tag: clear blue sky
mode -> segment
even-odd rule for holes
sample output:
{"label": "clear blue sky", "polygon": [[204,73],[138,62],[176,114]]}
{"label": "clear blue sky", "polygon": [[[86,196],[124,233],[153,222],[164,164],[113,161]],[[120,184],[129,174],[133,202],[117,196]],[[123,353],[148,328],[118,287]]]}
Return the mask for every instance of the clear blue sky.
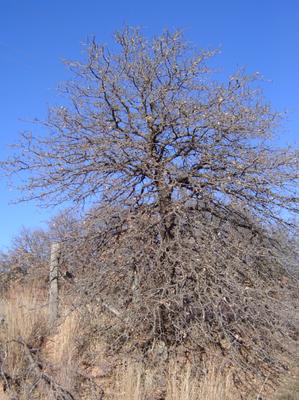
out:
{"label": "clear blue sky", "polygon": [[[61,64],[59,56],[76,60],[82,58],[80,42],[84,42],[89,34],[95,35],[98,42],[111,42],[111,32],[122,27],[125,22],[134,27],[138,25],[146,27],[145,35],[150,36],[161,33],[164,28],[189,27],[186,34],[189,39],[203,47],[209,46],[213,49],[221,45],[221,54],[215,59],[215,66],[222,66],[227,75],[247,63],[249,72],[259,71],[262,76],[275,82],[263,84],[265,95],[278,110],[295,110],[286,124],[288,131],[282,139],[292,143],[298,138],[299,112],[299,0],[109,0],[19,0],[0,0],[0,94],[1,98],[0,117],[0,159],[5,159],[8,153],[4,143],[12,143],[17,137],[19,132],[32,127],[19,119],[43,119],[46,114],[46,103],[57,104],[62,100],[54,96],[56,84],[67,79],[68,75]],[[17,192],[8,190],[4,179],[0,183],[0,248],[9,245],[12,235],[17,233],[21,225],[30,226],[39,226],[50,214],[43,209],[40,214],[32,202],[15,205],[8,205],[8,201],[16,199]]]}

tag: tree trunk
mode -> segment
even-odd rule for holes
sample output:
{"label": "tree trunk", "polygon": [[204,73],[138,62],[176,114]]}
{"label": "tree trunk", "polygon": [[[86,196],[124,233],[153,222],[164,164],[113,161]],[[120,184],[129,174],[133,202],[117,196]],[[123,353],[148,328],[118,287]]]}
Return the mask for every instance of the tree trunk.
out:
{"label": "tree trunk", "polygon": [[140,291],[139,276],[137,268],[134,268],[133,272],[132,281],[132,285],[133,301],[136,302],[139,300],[140,296]]}
{"label": "tree trunk", "polygon": [[161,239],[162,243],[166,243],[171,241],[174,239],[175,217],[173,210],[172,197],[172,193],[173,189],[170,186],[165,180],[164,174],[159,171],[156,175],[156,185],[158,193],[158,203],[159,211],[161,218]]}

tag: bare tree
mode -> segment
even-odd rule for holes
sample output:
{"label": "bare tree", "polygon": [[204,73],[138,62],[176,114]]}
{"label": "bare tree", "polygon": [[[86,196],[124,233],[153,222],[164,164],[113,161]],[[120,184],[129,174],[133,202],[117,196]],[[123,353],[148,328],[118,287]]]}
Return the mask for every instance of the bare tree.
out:
{"label": "bare tree", "polygon": [[64,60],[74,77],[58,87],[58,91],[69,100],[69,106],[50,107],[45,121],[38,122],[46,129],[46,134],[40,136],[25,131],[14,147],[19,152],[1,164],[8,176],[27,171],[29,177],[22,188],[26,194],[20,200],[37,199],[47,206],[69,201],[77,205],[92,200],[94,206],[82,223],[84,234],[77,237],[76,246],[80,268],[87,267],[81,277],[78,292],[90,299],[97,299],[118,317],[121,323],[119,346],[131,341],[146,357],[161,340],[168,346],[182,345],[194,355],[216,346],[228,358],[254,371],[282,366],[278,354],[295,354],[299,324],[297,312],[298,228],[294,219],[298,213],[298,148],[279,147],[276,140],[282,131],[283,115],[272,109],[262,96],[258,74],[248,75],[243,67],[224,82],[215,80],[216,72],[207,64],[218,52],[198,48],[185,39],[183,31],[170,32],[166,30],[159,36],[149,40],[143,36],[141,28],[133,29],[126,27],[114,34],[117,53],[94,41],[87,47],[87,60],[76,62]]}
{"label": "bare tree", "polygon": [[[72,256],[73,252],[71,244],[82,235],[82,227],[79,221],[79,214],[65,209],[54,216],[46,223],[45,228],[31,228],[21,227],[18,233],[13,236],[10,245],[5,249],[0,251],[0,272],[1,282],[0,287],[8,288],[11,282],[15,281],[26,282],[30,284],[34,281],[37,286],[44,288],[48,286],[49,282],[49,269],[51,250],[51,243],[56,242],[60,243],[62,255],[60,264],[61,286],[62,288],[66,277],[71,277],[71,266],[74,262]],[[78,256],[76,260],[78,263]]]}

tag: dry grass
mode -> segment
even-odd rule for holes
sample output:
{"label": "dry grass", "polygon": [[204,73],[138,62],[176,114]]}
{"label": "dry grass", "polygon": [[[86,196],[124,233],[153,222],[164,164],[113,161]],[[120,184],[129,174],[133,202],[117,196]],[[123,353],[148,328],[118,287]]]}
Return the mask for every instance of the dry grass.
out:
{"label": "dry grass", "polygon": [[[105,357],[105,339],[93,338],[89,335],[91,328],[86,317],[78,310],[60,319],[61,323],[54,333],[50,328],[47,301],[43,293],[33,286],[29,287],[16,286],[1,302],[0,314],[6,320],[1,323],[0,333],[2,386],[0,384],[0,400],[16,399],[21,400],[34,399],[55,400],[70,399],[157,400],[236,400],[242,397],[233,384],[233,371],[223,367],[214,359],[207,360],[201,367],[200,374],[190,364],[181,362],[177,359],[151,367],[128,358],[122,360]],[[298,386],[293,378],[279,394],[266,394],[262,381],[258,391],[247,396],[242,399],[298,400]]]}
{"label": "dry grass", "polygon": [[212,362],[206,368],[200,380],[194,373],[190,364],[187,364],[183,370],[179,365],[174,361],[169,364],[169,369],[163,378],[152,371],[147,370],[139,364],[129,364],[119,371],[117,382],[119,388],[118,393],[111,397],[120,400],[149,400],[154,399],[177,400],[227,400],[240,399],[240,397],[233,387],[232,381],[228,375],[225,379],[221,373]]}
{"label": "dry grass", "polygon": [[20,368],[24,361],[24,351],[22,351],[22,342],[30,349],[39,349],[45,341],[49,332],[48,319],[48,307],[43,306],[45,303],[40,293],[33,287],[28,287],[24,290],[20,287],[16,287],[9,293],[7,297],[2,300],[1,313],[4,319],[0,333],[1,344],[5,344],[6,349],[5,360],[10,371],[14,375]]}
{"label": "dry grass", "polygon": [[64,324],[63,334],[53,335],[49,321],[49,310],[47,297],[35,285],[25,286],[16,285],[1,302],[1,313],[4,319],[0,332],[1,356],[1,373],[4,387],[11,398],[24,399],[56,399],[54,393],[67,390],[74,384],[67,379],[71,376],[71,353],[70,345],[73,341],[69,338],[70,333],[69,324]]}

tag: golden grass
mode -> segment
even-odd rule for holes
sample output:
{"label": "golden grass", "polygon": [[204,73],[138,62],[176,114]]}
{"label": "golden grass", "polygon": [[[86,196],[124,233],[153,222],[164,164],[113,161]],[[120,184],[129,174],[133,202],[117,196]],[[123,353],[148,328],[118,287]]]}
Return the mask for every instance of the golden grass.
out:
{"label": "golden grass", "polygon": [[43,307],[40,295],[35,289],[31,287],[23,291],[19,288],[9,294],[9,296],[2,301],[2,313],[5,319],[0,332],[1,345],[5,345],[6,352],[5,356],[9,369],[12,374],[18,370],[23,363],[25,355],[21,343],[25,343],[28,347],[33,349],[41,347],[47,336],[49,331],[48,322],[48,307]]}
{"label": "golden grass", "polygon": [[177,400],[230,400],[239,399],[240,397],[232,385],[232,380],[228,377],[225,379],[221,373],[211,361],[207,366],[200,380],[192,371],[192,367],[188,363],[183,370],[175,360],[169,363],[169,369],[164,376],[159,376],[155,370],[146,368],[140,364],[129,363],[118,371],[116,383],[116,391],[112,390],[108,391],[110,398],[120,400],[150,400],[154,399]]}

